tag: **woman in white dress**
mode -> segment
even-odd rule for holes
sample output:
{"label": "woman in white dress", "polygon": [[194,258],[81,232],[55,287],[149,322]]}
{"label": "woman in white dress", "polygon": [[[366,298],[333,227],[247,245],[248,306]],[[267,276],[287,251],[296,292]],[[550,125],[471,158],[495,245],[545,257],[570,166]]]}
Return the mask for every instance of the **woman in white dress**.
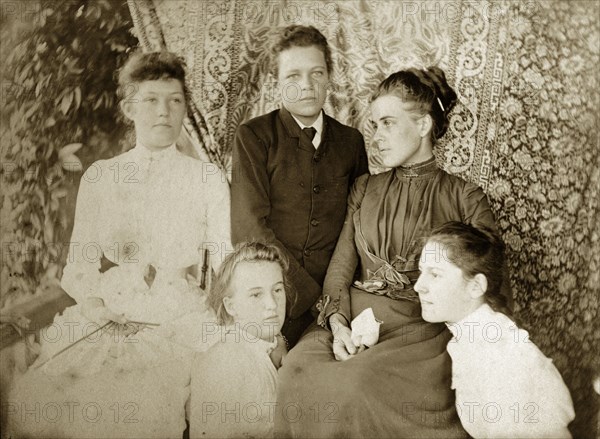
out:
{"label": "woman in white dress", "polygon": [[286,308],[286,274],[289,262],[276,246],[254,242],[238,244],[234,253],[229,255],[224,261],[209,298],[209,303],[216,312],[219,325],[206,333],[217,333],[220,339],[207,352],[197,355],[192,371],[190,409],[190,438],[263,438],[272,437],[276,402],[277,370],[287,350],[287,342],[281,334]]}
{"label": "woman in white dress", "polygon": [[421,254],[419,265],[421,273],[414,287],[421,302],[423,319],[430,322],[446,322],[453,336],[447,347],[452,360],[452,387],[456,392],[456,408],[464,429],[474,438],[571,438],[567,425],[575,418],[570,394],[557,369],[529,338],[528,332],[520,328],[507,316],[500,290],[504,260],[504,246],[499,236],[493,232],[457,222],[451,222],[439,227],[432,232]]}
{"label": "woman in white dress", "polygon": [[121,70],[119,76],[121,107],[125,115],[135,125],[136,145],[132,150],[111,159],[97,161],[85,172],[80,185],[70,250],[62,281],[62,288],[78,302],[57,317],[46,333],[38,360],[11,391],[8,400],[12,404],[8,424],[15,437],[180,437],[185,427],[185,403],[189,395],[190,368],[194,353],[208,348],[213,340],[203,332],[207,323],[216,321],[214,313],[208,306],[199,281],[221,263],[221,252],[231,249],[228,191],[226,180],[201,162],[180,153],[175,146],[186,112],[186,96],[184,64],[178,57],[168,52],[134,53]]}

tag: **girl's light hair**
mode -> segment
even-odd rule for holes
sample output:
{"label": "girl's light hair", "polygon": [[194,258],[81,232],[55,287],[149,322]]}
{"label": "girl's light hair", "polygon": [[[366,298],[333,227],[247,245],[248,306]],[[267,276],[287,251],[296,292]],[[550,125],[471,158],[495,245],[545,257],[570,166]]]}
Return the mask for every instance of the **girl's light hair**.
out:
{"label": "girl's light hair", "polygon": [[208,303],[216,312],[218,324],[225,325],[233,323],[233,318],[226,310],[223,301],[224,297],[231,297],[233,293],[230,289],[234,271],[240,262],[273,262],[279,264],[282,270],[288,310],[296,299],[287,281],[287,272],[289,265],[288,259],[282,251],[274,245],[257,242],[245,242],[236,245],[234,252],[228,255],[222,263],[211,290],[208,296]]}

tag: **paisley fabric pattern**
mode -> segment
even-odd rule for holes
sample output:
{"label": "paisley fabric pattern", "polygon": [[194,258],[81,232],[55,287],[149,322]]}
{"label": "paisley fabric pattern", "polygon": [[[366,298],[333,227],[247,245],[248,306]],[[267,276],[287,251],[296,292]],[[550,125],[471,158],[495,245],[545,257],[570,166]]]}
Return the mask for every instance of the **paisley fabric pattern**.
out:
{"label": "paisley fabric pattern", "polygon": [[542,351],[554,360],[573,394],[577,416],[572,428],[575,437],[595,437],[599,402],[590,385],[594,376],[600,376],[597,354],[600,337],[598,310],[600,298],[600,258],[598,200],[600,169],[597,126],[600,31],[598,2],[432,1],[285,1],[259,0],[211,1],[129,0],[136,32],[145,51],[165,47],[184,56],[188,63],[192,104],[186,128],[198,150],[224,169],[230,168],[233,135],[240,122],[278,107],[279,97],[269,67],[268,44],[273,28],[294,23],[314,25],[325,34],[332,48],[334,68],[326,111],[334,117],[361,130],[367,142],[373,173],[382,171],[376,165],[377,154],[370,145],[372,130],[367,121],[369,96],[376,85],[388,74],[405,67],[440,65],[460,96],[447,134],[436,152],[441,167],[481,186],[488,195],[507,246],[517,316]]}

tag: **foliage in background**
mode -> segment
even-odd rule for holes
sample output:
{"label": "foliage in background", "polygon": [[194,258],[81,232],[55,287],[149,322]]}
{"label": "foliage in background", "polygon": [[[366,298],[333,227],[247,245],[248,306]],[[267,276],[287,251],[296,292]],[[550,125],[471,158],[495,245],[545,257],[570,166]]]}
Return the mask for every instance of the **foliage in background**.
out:
{"label": "foliage in background", "polygon": [[122,143],[127,127],[119,114],[116,98],[115,72],[129,49],[137,45],[137,41],[131,33],[132,21],[125,1],[79,1],[38,3],[35,9],[29,4],[25,15],[19,7],[2,17],[3,45],[10,48],[2,56],[4,63],[2,74],[2,125],[0,129],[2,191],[0,197],[1,213],[2,265],[0,292],[0,308],[12,302],[14,298],[42,292],[58,283],[68,248],[77,187],[83,171],[92,161],[114,155],[127,147]]}

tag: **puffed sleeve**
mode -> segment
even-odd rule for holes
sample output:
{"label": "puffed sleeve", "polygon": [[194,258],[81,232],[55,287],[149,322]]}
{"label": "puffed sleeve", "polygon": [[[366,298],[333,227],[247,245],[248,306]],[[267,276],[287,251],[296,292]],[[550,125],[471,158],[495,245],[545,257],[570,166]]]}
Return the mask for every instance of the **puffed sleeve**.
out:
{"label": "puffed sleeve", "polygon": [[80,304],[85,298],[98,295],[101,278],[100,268],[102,251],[100,245],[101,240],[98,234],[101,219],[102,189],[101,177],[102,169],[100,162],[95,162],[88,169],[81,178],[77,199],[73,230],[66,264],[61,281],[61,287]]}
{"label": "puffed sleeve", "polygon": [[323,294],[316,307],[320,312],[317,323],[327,329],[329,317],[336,312],[342,314],[349,323],[352,319],[350,304],[350,289],[359,259],[355,242],[354,213],[359,209],[366,190],[369,175],[365,174],[356,180],[348,198],[348,206],[345,221],[334,252],[328,268],[324,283]]}
{"label": "puffed sleeve", "polygon": [[490,343],[484,349],[487,355],[478,362],[469,378],[471,389],[457,398],[459,416],[464,427],[470,435],[476,438],[572,438],[567,425],[575,418],[570,394],[561,377],[551,360],[543,355],[533,343],[525,341],[503,343],[504,339],[498,343]]}
{"label": "puffed sleeve", "polygon": [[463,222],[475,226],[485,226],[490,228],[493,230],[497,230],[494,215],[491,209],[486,195],[480,187],[472,183],[466,182],[463,191],[461,199],[463,200],[462,206],[463,210]]}

